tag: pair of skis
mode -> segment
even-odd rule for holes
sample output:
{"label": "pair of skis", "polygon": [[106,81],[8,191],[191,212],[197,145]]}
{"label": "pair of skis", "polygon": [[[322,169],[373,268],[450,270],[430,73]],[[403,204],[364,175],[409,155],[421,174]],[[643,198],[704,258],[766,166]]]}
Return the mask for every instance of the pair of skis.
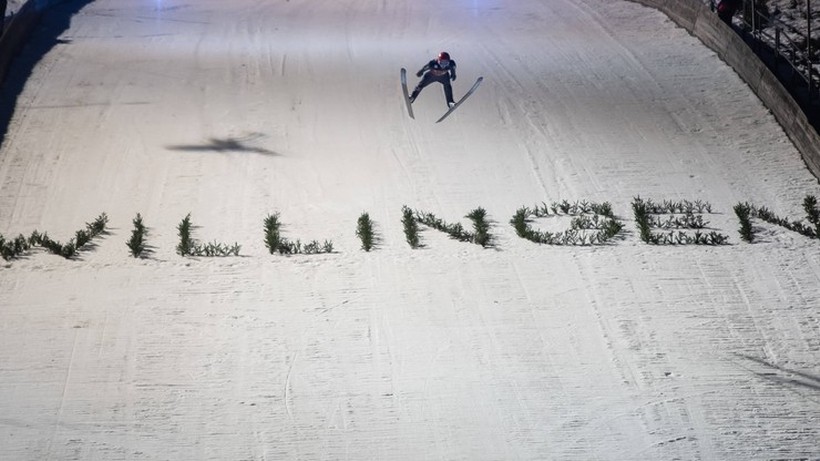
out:
{"label": "pair of skis", "polygon": [[[474,93],[483,80],[483,77],[479,77],[467,93],[452,106],[448,110],[448,111],[435,122],[438,123],[445,119],[454,111],[470,96]],[[407,83],[407,72],[405,68],[401,68],[401,73],[400,71],[402,89],[409,117],[414,119],[414,114],[412,108],[412,104],[410,101]]]}

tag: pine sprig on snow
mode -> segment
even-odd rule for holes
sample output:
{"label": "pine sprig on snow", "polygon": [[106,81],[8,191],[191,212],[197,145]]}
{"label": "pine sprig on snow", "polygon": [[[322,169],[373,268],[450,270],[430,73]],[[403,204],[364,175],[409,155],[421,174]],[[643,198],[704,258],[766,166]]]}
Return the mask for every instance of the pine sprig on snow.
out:
{"label": "pine sprig on snow", "polygon": [[[598,203],[583,201],[572,203],[565,200],[560,202],[554,202],[550,205],[543,203],[532,208],[524,207],[518,209],[510,221],[518,236],[539,244],[556,245],[577,245],[584,246],[605,244],[623,231],[623,223],[614,216],[611,206],[608,202]],[[558,216],[571,216],[570,228],[565,231],[557,232],[538,231],[532,228],[531,223],[534,218],[560,217]]]}
{"label": "pine sprig on snow", "polygon": [[803,208],[806,213],[806,223],[802,220],[792,220],[778,216],[766,207],[757,207],[747,204],[743,205],[748,208],[748,213],[750,218],[756,218],[800,234],[810,238],[820,238],[820,210],[818,210],[816,197],[808,194],[804,199],[803,204]]}
{"label": "pine sprig on snow", "polygon": [[190,213],[177,225],[179,240],[176,250],[178,254],[183,257],[188,256],[218,257],[239,256],[241,247],[238,243],[230,245],[214,241],[210,243],[200,244],[193,238],[192,231],[194,227],[191,222]]}
{"label": "pine sprig on snow", "polygon": [[[473,210],[465,216],[473,222],[473,232],[467,231],[461,223],[449,223],[439,218],[432,213],[420,211],[409,212],[413,214],[413,222],[416,221],[434,229],[448,234],[452,238],[464,242],[474,243],[485,247],[492,246],[492,236],[490,232],[490,225],[487,219],[486,210],[480,207]],[[406,214],[408,212],[403,209],[405,216],[403,222],[407,219]],[[406,233],[407,235],[407,224],[405,224]]]}
{"label": "pine sprig on snow", "polygon": [[368,252],[374,247],[374,236],[373,223],[367,212],[361,214],[357,221],[357,227],[356,234],[361,241],[362,249]]}
{"label": "pine sprig on snow", "polygon": [[146,251],[147,247],[145,242],[148,232],[143,222],[141,215],[138,213],[132,222],[134,227],[130,239],[126,244],[130,251],[131,255],[135,258],[141,258]]}
{"label": "pine sprig on snow", "polygon": [[416,219],[416,215],[413,210],[406,206],[402,206],[402,221],[405,237],[407,242],[411,248],[416,249],[421,247],[418,224]]}
{"label": "pine sprig on snow", "polygon": [[[687,200],[675,202],[671,201],[665,201],[659,204],[649,200],[643,200],[638,196],[633,199],[632,205],[634,217],[639,231],[641,240],[648,244],[659,245],[721,245],[728,244],[728,236],[714,231],[707,233],[701,231],[708,223],[703,220],[701,213],[711,213],[711,204],[698,200],[693,202]],[[656,233],[652,229],[673,229],[698,229],[692,234],[680,230],[668,232]],[[680,214],[684,216],[674,216],[664,220],[657,216],[664,214]]]}
{"label": "pine sprig on snow", "polygon": [[326,240],[320,244],[316,239],[304,244],[299,240],[291,241],[281,236],[281,223],[279,220],[279,213],[275,213],[266,217],[264,221],[265,239],[265,244],[270,254],[278,253],[282,255],[333,253],[333,242]]}
{"label": "pine sprig on snow", "polygon": [[17,237],[11,240],[7,240],[0,234],[0,256],[7,261],[18,258],[30,250],[31,246],[28,240],[21,234]]}

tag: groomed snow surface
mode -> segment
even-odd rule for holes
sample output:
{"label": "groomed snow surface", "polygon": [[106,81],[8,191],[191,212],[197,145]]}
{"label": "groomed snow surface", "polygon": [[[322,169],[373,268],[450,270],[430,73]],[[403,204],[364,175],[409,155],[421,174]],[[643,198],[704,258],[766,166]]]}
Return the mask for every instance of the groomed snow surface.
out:
{"label": "groomed snow surface", "polygon": [[[732,207],[741,201],[767,207],[780,216],[801,219],[803,198],[820,188],[781,128],[735,73],[699,42],[654,10],[621,0],[196,0],[98,0],[86,6],[28,79],[0,152],[0,231],[6,238],[38,230],[64,242],[104,211],[111,231],[73,261],[38,250],[0,266],[0,460],[769,460],[820,459],[820,243],[758,220],[758,243],[741,242]],[[609,202],[627,226],[622,238],[606,246],[542,246],[517,237],[509,221],[519,207],[564,200]],[[630,205],[634,198],[710,202],[709,229],[727,235],[730,246],[649,245],[640,241]],[[400,66],[414,72],[443,49],[458,62],[457,97],[480,75],[486,78],[477,93],[442,124],[433,123],[446,109],[440,85],[426,88],[415,104],[416,121],[406,115],[398,80]],[[422,227],[422,250],[407,245],[401,221],[403,204],[470,227],[467,212],[482,206],[491,218],[495,245],[486,249]],[[263,218],[278,211],[285,238],[333,242],[334,254],[271,256],[264,245]],[[177,225],[190,212],[198,240],[241,244],[240,258],[182,257],[176,254]],[[133,259],[125,247],[137,212],[149,228],[150,258]],[[357,217],[365,211],[375,221],[379,245],[366,253],[355,234]],[[553,231],[568,227],[568,218],[540,218],[532,226]]]}
{"label": "groomed snow surface", "polygon": [[22,6],[25,2],[25,0],[7,0],[6,9],[6,16],[14,15]]}

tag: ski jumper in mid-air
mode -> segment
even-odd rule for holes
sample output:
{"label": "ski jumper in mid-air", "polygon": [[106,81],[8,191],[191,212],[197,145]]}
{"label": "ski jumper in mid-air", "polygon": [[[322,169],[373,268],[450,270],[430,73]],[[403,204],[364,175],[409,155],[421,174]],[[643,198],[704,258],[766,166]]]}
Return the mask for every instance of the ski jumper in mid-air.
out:
{"label": "ski jumper in mid-air", "polygon": [[455,105],[453,97],[452,87],[450,81],[456,81],[456,65],[455,61],[451,59],[449,53],[445,52],[440,52],[436,59],[429,61],[422,69],[417,72],[417,77],[422,77],[420,81],[414,89],[412,93],[409,97],[410,102],[413,103],[423,88],[434,82],[438,82],[443,84],[446,101],[449,108]]}

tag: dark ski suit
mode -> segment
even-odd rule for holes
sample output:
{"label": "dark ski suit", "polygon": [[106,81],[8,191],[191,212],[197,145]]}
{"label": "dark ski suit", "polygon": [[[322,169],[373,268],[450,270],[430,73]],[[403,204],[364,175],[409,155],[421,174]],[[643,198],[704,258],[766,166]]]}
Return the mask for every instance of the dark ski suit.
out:
{"label": "dark ski suit", "polygon": [[720,19],[728,25],[732,26],[732,18],[741,7],[739,0],[719,0],[717,7],[717,12]]}
{"label": "dark ski suit", "polygon": [[444,87],[445,97],[448,105],[454,104],[452,89],[450,81],[456,79],[456,62],[453,60],[448,60],[444,66],[437,60],[430,60],[423,68],[417,72],[416,76],[420,77],[424,74],[421,80],[415,88],[410,96],[410,102],[414,101],[423,88],[434,82],[440,82]]}

